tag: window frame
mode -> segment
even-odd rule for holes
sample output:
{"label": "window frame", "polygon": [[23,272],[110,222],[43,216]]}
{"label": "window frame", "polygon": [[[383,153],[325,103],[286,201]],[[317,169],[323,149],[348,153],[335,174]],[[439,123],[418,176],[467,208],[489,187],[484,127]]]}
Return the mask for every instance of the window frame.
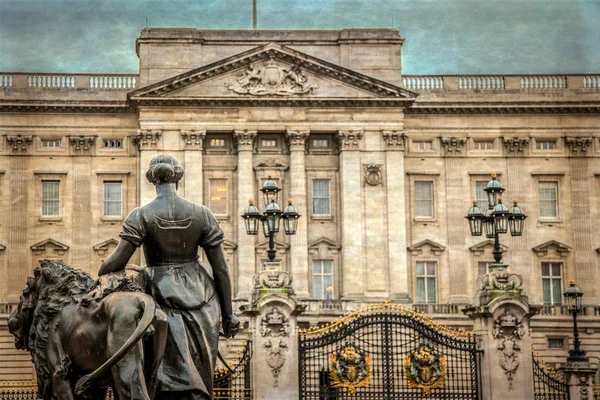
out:
{"label": "window frame", "polygon": [[[315,134],[311,133],[307,140],[308,145],[307,147],[309,154],[332,154],[335,149],[334,142],[334,138],[332,134]],[[315,147],[312,142],[316,140],[328,140],[328,147]]]}
{"label": "window frame", "polygon": [[[311,186],[311,216],[316,218],[331,217],[332,215],[332,189],[331,191],[332,183],[332,178],[312,178],[310,188]],[[328,195],[327,199],[328,211],[329,212],[321,214],[319,213],[315,213],[315,181],[328,181]],[[319,197],[318,199],[325,199],[323,196],[323,198]]]}
{"label": "window frame", "polygon": [[[537,194],[538,198],[537,200],[538,210],[538,219],[541,221],[560,221],[561,217],[561,212],[560,201],[561,197],[560,192],[560,181],[557,179],[547,179],[543,178],[537,180],[538,186]],[[549,200],[542,200],[540,196],[541,186],[546,183],[553,183],[555,186],[555,190],[556,198],[554,199],[555,209],[555,216],[543,216],[542,213],[541,201],[551,201]]]}
{"label": "window frame", "polygon": [[[64,221],[63,220],[65,216],[64,210],[65,210],[66,197],[65,197],[68,192],[66,186],[66,180],[67,172],[63,171],[34,171],[35,178],[36,194],[35,199],[36,197],[36,212],[37,218],[40,223],[51,223]],[[59,181],[59,211],[58,215],[43,215],[43,181]]]}
{"label": "window frame", "polygon": [[[119,179],[107,179],[102,181],[102,194],[103,192],[102,199],[103,199],[102,204],[102,217],[105,219],[115,219],[119,220],[123,219],[123,208],[124,192],[123,194],[124,186],[123,181]],[[120,214],[106,214],[106,207],[107,203],[106,194],[106,190],[107,184],[113,184],[118,182],[120,185],[120,200],[118,201],[120,204]],[[116,203],[117,201],[108,200],[112,202]]]}
{"label": "window frame", "polygon": [[[232,151],[232,139],[231,135],[223,133],[207,133],[204,142],[204,149],[206,153],[221,154],[230,154]],[[215,147],[211,146],[211,140],[224,140],[224,147]]]}
{"label": "window frame", "polygon": [[[475,139],[473,139],[473,150],[480,151],[494,151],[495,149],[495,140]],[[486,143],[486,148],[478,148],[479,145],[484,143],[485,145]],[[487,144],[491,144],[491,147],[487,148]]]}
{"label": "window frame", "polygon": [[[414,178],[413,185],[413,202],[412,206],[414,219],[417,221],[434,221],[436,218],[436,211],[435,202],[436,198],[435,191],[435,180],[431,179],[421,178]],[[426,199],[417,199],[417,183],[422,183],[422,182],[431,184],[431,197],[429,201],[431,202],[431,215],[417,215],[417,201],[423,201]]]}
{"label": "window frame", "polygon": [[[335,267],[333,259],[311,259],[311,295],[313,299],[325,301],[332,300],[336,298],[335,281]],[[323,289],[323,297],[319,297],[315,296],[315,279],[317,276],[321,277],[321,285]],[[331,276],[331,285],[326,288],[324,285],[324,276]],[[330,263],[331,271],[328,275],[324,273],[324,263],[326,262]],[[320,263],[321,269],[321,274],[315,274],[314,269],[316,263]],[[328,299],[327,291],[328,287],[332,287],[331,294]]]}
{"label": "window frame", "polygon": [[[229,179],[225,177],[209,177],[208,180],[207,201],[208,207],[211,211],[217,217],[228,217],[230,213],[230,208],[229,204],[230,200],[229,198],[230,188]],[[214,211],[212,205],[213,205],[212,194],[212,185],[211,187],[213,181],[224,181],[225,183],[226,194],[225,203],[225,213],[218,213]]]}
{"label": "window frame", "polygon": [[[548,260],[540,262],[540,269],[541,281],[542,289],[541,287],[542,301],[543,305],[548,306],[560,306],[564,305],[562,297],[565,289],[564,284],[564,263],[561,261],[557,261]],[[550,283],[550,303],[546,302],[544,295],[544,281],[549,279]],[[557,303],[552,290],[553,286],[552,281],[559,280],[560,282],[560,289],[558,295],[558,301]],[[559,269],[560,275],[553,275],[553,265],[558,265]],[[550,275],[544,275],[544,264],[548,264],[550,266],[548,268]]]}
{"label": "window frame", "polygon": [[[127,215],[130,209],[128,203],[129,198],[128,193],[130,172],[126,171],[96,171],[97,178],[96,189],[96,197],[97,205],[93,208],[94,218],[102,224],[108,224],[112,225],[119,221],[123,221]],[[121,214],[112,216],[104,214],[105,184],[107,182],[121,182]],[[120,149],[107,149],[110,150],[122,150]]]}
{"label": "window frame", "polygon": [[[437,304],[439,297],[439,283],[438,264],[438,260],[424,259],[422,260],[415,260],[414,269],[415,267],[415,287],[414,300],[415,304]],[[423,302],[419,301],[418,285],[419,279],[424,279],[425,284],[425,301]],[[428,282],[427,284],[429,278],[434,278],[435,285],[433,302],[429,302],[429,295]],[[434,268],[434,275],[429,275],[427,272],[427,264],[432,263]],[[418,264],[421,263],[424,265],[424,274],[419,276],[418,269]]]}

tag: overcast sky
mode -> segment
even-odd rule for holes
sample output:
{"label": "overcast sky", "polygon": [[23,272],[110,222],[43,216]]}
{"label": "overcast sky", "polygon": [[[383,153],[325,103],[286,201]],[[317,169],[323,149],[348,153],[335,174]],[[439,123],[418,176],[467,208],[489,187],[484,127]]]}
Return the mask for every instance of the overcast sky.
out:
{"label": "overcast sky", "polygon": [[[529,73],[600,72],[600,0],[258,0],[258,29],[316,29],[360,27],[396,27],[406,40],[403,50],[404,73],[413,74]],[[250,29],[252,25],[252,0],[0,0],[0,72],[137,72],[138,62],[134,49],[135,40],[148,19],[148,26],[167,26]]]}

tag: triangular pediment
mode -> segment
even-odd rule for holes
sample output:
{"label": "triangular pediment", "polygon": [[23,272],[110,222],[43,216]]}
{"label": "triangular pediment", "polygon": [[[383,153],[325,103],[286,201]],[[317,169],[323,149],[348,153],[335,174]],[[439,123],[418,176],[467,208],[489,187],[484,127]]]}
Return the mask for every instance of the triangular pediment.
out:
{"label": "triangular pediment", "polygon": [[544,243],[537,246],[532,249],[539,257],[543,257],[548,254],[549,250],[555,250],[557,254],[563,257],[567,256],[572,249],[572,247],[568,245],[554,240],[549,241]]}
{"label": "triangular pediment", "polygon": [[[277,239],[274,239],[275,249],[278,250],[282,249],[286,249],[286,250],[290,248],[290,245]],[[259,249],[263,250],[268,248],[269,246],[269,242],[268,238],[258,242],[256,246],[257,249]]]}
{"label": "triangular pediment", "polygon": [[313,248],[317,248],[322,245],[324,245],[330,249],[333,249],[337,250],[342,249],[340,245],[334,241],[326,237],[320,237],[320,238],[310,243],[309,243],[308,247],[309,249]]}
{"label": "triangular pediment", "polygon": [[6,247],[5,245],[0,244],[0,252],[1,254],[4,250],[5,252]]}
{"label": "triangular pediment", "polygon": [[93,246],[93,250],[100,254],[100,255],[104,255],[109,249],[111,247],[115,247],[117,246],[119,242],[117,239],[111,238],[109,239],[104,241]]}
{"label": "triangular pediment", "polygon": [[33,250],[36,255],[40,255],[49,253],[52,248],[54,253],[58,255],[63,255],[69,248],[69,246],[51,238],[49,238],[35,244],[29,247]]}
{"label": "triangular pediment", "polygon": [[153,84],[130,93],[128,99],[141,104],[192,104],[200,102],[207,102],[212,105],[251,102],[255,105],[270,105],[274,102],[286,102],[301,105],[307,102],[320,102],[324,105],[353,101],[363,105],[396,106],[407,106],[416,99],[417,94],[408,90],[305,54],[278,44],[270,43]]}
{"label": "triangular pediment", "polygon": [[[470,251],[473,252],[476,256],[481,255],[485,252],[486,248],[493,249],[494,247],[494,240],[489,239],[491,240],[486,240],[479,243],[469,248]],[[508,247],[504,245],[500,244],[500,249],[501,247],[502,252],[506,252],[508,249]]]}
{"label": "triangular pediment", "polygon": [[434,255],[438,255],[445,250],[445,246],[428,239],[427,239],[406,248],[414,255],[421,255],[424,248],[429,248]]}
{"label": "triangular pediment", "polygon": [[233,250],[237,249],[237,244],[227,240],[223,240],[222,245],[223,249],[228,250]]}

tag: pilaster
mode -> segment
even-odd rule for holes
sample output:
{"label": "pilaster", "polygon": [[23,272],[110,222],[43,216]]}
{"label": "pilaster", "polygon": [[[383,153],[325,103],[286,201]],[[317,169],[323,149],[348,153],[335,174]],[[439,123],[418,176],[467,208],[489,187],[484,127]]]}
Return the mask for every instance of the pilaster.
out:
{"label": "pilaster", "polygon": [[382,131],[382,136],[385,144],[386,170],[387,198],[388,257],[389,276],[394,278],[389,279],[390,298],[409,301],[409,296],[408,281],[409,283],[408,269],[406,220],[405,201],[405,175],[404,155],[406,143],[406,136],[402,131]]}
{"label": "pilaster", "polygon": [[203,145],[206,134],[206,130],[181,130],[180,132],[184,148],[184,163],[185,173],[184,177],[185,183],[185,191],[184,195],[188,200],[198,204],[203,204]]}
{"label": "pilaster", "polygon": [[[19,301],[19,297],[30,273],[32,267],[30,257],[29,248],[27,244],[28,222],[28,196],[31,183],[29,168],[28,157],[10,157],[10,208],[8,224],[8,241],[7,246],[10,250],[10,257],[7,261],[8,279],[8,295],[6,300],[10,302]],[[25,153],[28,148],[27,143],[23,143],[25,147]]]}
{"label": "pilaster", "polygon": [[364,282],[363,256],[362,241],[363,230],[361,174],[361,167],[359,146],[364,134],[361,130],[340,130],[337,135],[340,152],[341,198],[341,216],[340,220],[342,232],[342,298],[349,298],[363,297],[365,291]]}
{"label": "pilaster", "polygon": [[[290,236],[290,247],[291,254],[290,261],[291,271],[294,282],[295,292],[299,298],[309,298],[310,296],[308,289],[309,272],[308,257],[308,241],[307,204],[305,160],[305,145],[310,133],[308,130],[288,130],[286,134],[290,150],[290,167],[291,197],[297,210],[301,217],[298,221],[298,228],[296,234]],[[282,208],[285,207],[285,201],[282,199]]]}
{"label": "pilaster", "polygon": [[137,145],[140,154],[139,159],[140,164],[139,183],[139,205],[143,205],[147,204],[155,198],[155,191],[154,187],[146,178],[146,172],[152,158],[160,153],[161,138],[163,133],[162,130],[138,130],[136,134],[133,135],[133,143]]}
{"label": "pilaster", "polygon": [[[237,174],[237,194],[238,216],[242,215],[248,204],[249,199],[252,199],[254,195],[254,178],[252,158],[253,144],[257,134],[256,130],[238,130],[234,132],[234,138],[236,142],[238,155]],[[237,239],[238,247],[237,251],[238,283],[238,292],[236,296],[237,299],[249,297],[252,287],[252,278],[255,272],[254,237],[247,234],[241,220],[237,232]]]}

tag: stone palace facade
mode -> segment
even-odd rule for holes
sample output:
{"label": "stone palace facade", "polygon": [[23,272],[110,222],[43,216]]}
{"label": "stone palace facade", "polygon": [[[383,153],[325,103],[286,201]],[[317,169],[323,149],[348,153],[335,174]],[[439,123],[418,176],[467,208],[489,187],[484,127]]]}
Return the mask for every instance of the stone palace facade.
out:
{"label": "stone palace facade", "polygon": [[[471,236],[465,216],[473,198],[485,207],[484,187],[493,171],[506,189],[505,204],[517,199],[527,216],[523,237],[500,237],[509,271],[522,275],[530,302],[542,308],[532,320],[533,347],[552,365],[564,362],[572,333],[572,322],[561,295],[572,278],[584,292],[584,311],[579,318],[582,346],[596,365],[600,352],[600,74],[403,76],[401,61],[403,39],[395,29],[362,29],[291,31],[208,30],[185,28],[145,28],[136,40],[139,74],[72,74],[0,72],[0,354],[0,380],[32,380],[34,375],[28,354],[14,349],[5,318],[18,301],[26,280],[41,259],[60,259],[95,275],[103,259],[115,248],[122,222],[132,209],[151,200],[155,192],[144,176],[149,161],[157,154],[170,153],[183,163],[186,173],[179,191],[185,198],[212,208],[226,234],[224,246],[228,258],[238,307],[248,303],[253,288],[252,277],[263,268],[269,241],[262,236],[247,236],[241,215],[251,198],[260,200],[262,183],[270,176],[281,186],[280,206],[291,197],[301,216],[296,236],[276,236],[277,259],[292,278],[296,301],[306,309],[296,317],[299,328],[319,326],[363,305],[391,301],[430,314],[436,321],[463,330],[472,330],[472,322],[461,311],[477,291],[476,281],[492,261],[493,241]],[[246,332],[257,334],[257,327],[242,315]],[[137,252],[133,262],[143,262]]]}

